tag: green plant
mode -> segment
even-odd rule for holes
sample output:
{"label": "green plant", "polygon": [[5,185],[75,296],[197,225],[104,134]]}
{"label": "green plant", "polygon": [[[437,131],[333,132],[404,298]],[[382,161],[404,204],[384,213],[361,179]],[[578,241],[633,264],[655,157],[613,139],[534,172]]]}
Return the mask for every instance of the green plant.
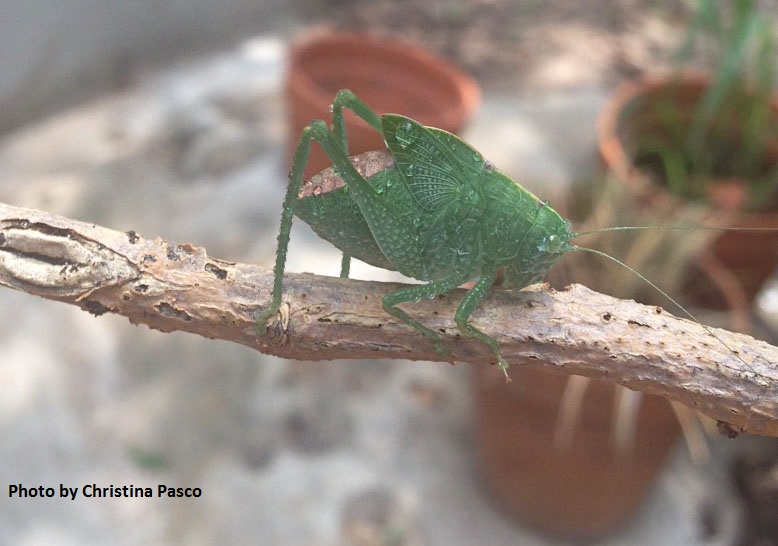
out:
{"label": "green plant", "polygon": [[[696,9],[685,38],[676,55],[679,75],[695,53],[702,56],[711,73],[709,82],[698,94],[685,94],[675,85],[651,107],[658,126],[643,137],[635,155],[636,163],[659,173],[660,178],[670,191],[682,197],[694,200],[708,198],[710,185],[720,183],[741,184],[747,194],[747,208],[756,209],[775,197],[778,186],[778,126],[772,101],[775,72],[776,45],[773,25],[759,10],[755,0],[697,0]],[[674,84],[681,85],[680,76]]]}

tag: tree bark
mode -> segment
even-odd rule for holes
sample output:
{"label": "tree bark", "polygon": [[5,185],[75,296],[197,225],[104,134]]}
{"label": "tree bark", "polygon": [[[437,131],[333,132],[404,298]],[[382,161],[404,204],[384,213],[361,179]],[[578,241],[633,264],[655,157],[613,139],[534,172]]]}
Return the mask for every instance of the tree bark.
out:
{"label": "tree bark", "polygon": [[[407,307],[414,317],[441,334],[449,354],[436,354],[429,340],[383,311],[380,297],[402,285],[299,274],[286,275],[283,306],[264,339],[257,336],[253,317],[270,301],[273,273],[261,267],[210,258],[203,249],[187,244],[174,245],[161,239],[147,239],[132,231],[122,232],[34,210],[20,208],[0,203],[0,285],[49,299],[74,304],[95,315],[110,312],[126,316],[132,322],[165,332],[178,330],[243,344],[265,353],[302,360],[395,358],[484,364],[493,363],[493,356],[484,344],[461,336],[452,319],[463,290],[459,290]],[[471,318],[473,324],[499,341],[506,360],[517,365],[543,366],[594,378],[604,378],[636,390],[662,395],[694,408],[718,421],[728,431],[778,436],[778,348],[744,335],[707,327],[674,316],[660,308],[613,298],[574,284],[558,292],[537,284],[522,291],[494,289]]]}

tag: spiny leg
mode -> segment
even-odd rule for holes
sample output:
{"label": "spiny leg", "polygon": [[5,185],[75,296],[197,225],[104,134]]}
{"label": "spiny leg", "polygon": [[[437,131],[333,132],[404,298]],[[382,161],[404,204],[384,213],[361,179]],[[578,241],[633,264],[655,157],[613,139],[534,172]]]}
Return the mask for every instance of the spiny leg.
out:
{"label": "spiny leg", "polygon": [[345,122],[343,112],[344,107],[349,109],[362,119],[378,132],[383,134],[380,115],[376,113],[352,92],[347,89],[342,89],[337,94],[332,104],[333,122],[333,132],[340,141],[344,150],[347,150],[346,133]]}
{"label": "spiny leg", "polygon": [[[274,287],[270,305],[258,315],[256,321],[257,333],[263,337],[267,331],[267,319],[277,313],[281,304],[284,271],[294,211],[302,183],[303,174],[309,156],[311,141],[315,140],[320,144],[336,169],[345,180],[358,181],[367,186],[367,182],[358,173],[348,159],[346,151],[341,148],[336,137],[321,120],[315,120],[304,129],[293,158],[293,162],[286,194],[284,201],[274,269]],[[347,274],[350,263],[350,257],[344,256],[341,272]],[[342,103],[334,116],[342,121]],[[365,104],[357,100],[355,108]]]}
{"label": "spiny leg", "polygon": [[463,283],[467,279],[453,278],[447,278],[424,285],[418,285],[388,294],[381,299],[384,310],[403,322],[418,330],[431,339],[437,353],[441,354],[446,352],[437,333],[414,319],[396,306],[401,303],[433,298],[438,295],[448,292]]}
{"label": "spiny leg", "polygon": [[267,319],[277,313],[281,304],[283,277],[295,207],[302,182],[303,173],[309,157],[311,137],[308,126],[304,130],[294,155],[287,190],[283,204],[281,223],[277,243],[276,260],[274,266],[274,283],[271,304],[257,316],[256,323],[257,334],[263,337],[267,331]]}
{"label": "spiny leg", "polygon": [[[343,108],[349,108],[358,116],[369,124],[380,133],[382,132],[380,116],[371,110],[368,106],[349,90],[345,89],[338,92],[332,104],[332,111],[333,117],[332,126],[335,137],[340,144],[344,153],[348,156],[348,148],[345,121],[343,113]],[[343,252],[341,266],[340,278],[348,278],[349,274],[351,257]]]}
{"label": "spiny leg", "polygon": [[351,260],[351,256],[350,256],[344,252],[342,255],[341,265],[340,278],[348,278],[349,276]]}
{"label": "spiny leg", "polygon": [[464,333],[487,344],[493,351],[497,359],[498,366],[504,373],[507,380],[510,381],[507,371],[509,365],[502,357],[499,346],[496,340],[479,330],[467,321],[475,308],[485,297],[493,283],[496,277],[496,271],[492,271],[481,276],[472,288],[468,291],[458,307],[455,316],[455,321],[460,330]]}

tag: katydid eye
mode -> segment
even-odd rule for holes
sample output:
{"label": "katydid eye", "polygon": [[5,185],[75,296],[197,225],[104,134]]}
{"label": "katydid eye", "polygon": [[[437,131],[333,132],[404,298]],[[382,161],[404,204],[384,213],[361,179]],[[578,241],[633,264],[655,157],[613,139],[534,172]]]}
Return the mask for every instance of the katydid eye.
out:
{"label": "katydid eye", "polygon": [[558,253],[562,252],[564,248],[564,244],[561,238],[556,235],[552,234],[545,238],[538,246],[538,250],[543,252],[552,253]]}

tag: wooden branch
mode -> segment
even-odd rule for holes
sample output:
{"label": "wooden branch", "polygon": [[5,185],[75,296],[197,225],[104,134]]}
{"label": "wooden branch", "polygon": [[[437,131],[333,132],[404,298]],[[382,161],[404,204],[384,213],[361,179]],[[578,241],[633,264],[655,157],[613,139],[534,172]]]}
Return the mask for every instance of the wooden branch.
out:
{"label": "wooden branch", "polygon": [[[0,285],[75,305],[96,315],[113,312],[163,332],[180,330],[239,343],[270,354],[304,360],[392,358],[475,363],[492,363],[492,355],[482,343],[461,337],[452,319],[463,290],[409,306],[416,319],[440,332],[451,354],[436,355],[429,340],[383,311],[380,298],[400,285],[299,274],[288,275],[285,281],[284,306],[264,339],[257,338],[253,318],[269,301],[273,273],[259,267],[210,258],[202,248],[147,239],[134,232],[124,233],[38,211],[0,204]],[[544,366],[579,375],[608,379],[632,389],[662,395],[695,408],[735,430],[778,437],[778,348],[750,337],[718,329],[705,329],[696,323],[674,317],[662,309],[619,300],[575,284],[559,292],[536,286],[523,291],[493,290],[473,316],[472,323],[499,341],[506,359],[516,364]]]}

